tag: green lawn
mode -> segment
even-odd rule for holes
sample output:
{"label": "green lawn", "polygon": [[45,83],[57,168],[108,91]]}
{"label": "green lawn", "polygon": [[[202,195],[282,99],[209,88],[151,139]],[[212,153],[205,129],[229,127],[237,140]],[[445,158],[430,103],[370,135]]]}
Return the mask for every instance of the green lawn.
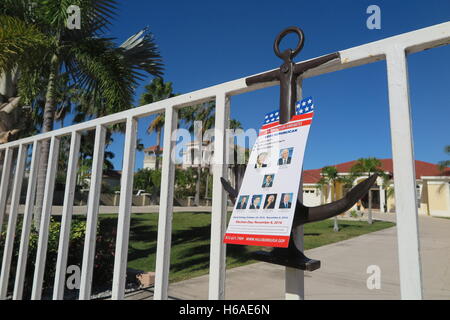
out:
{"label": "green lawn", "polygon": [[[208,273],[209,263],[210,213],[174,213],[171,256],[170,281],[174,282]],[[154,271],[156,255],[156,246],[158,214],[133,214],[131,221],[130,240],[128,262],[128,267],[146,271]],[[375,221],[371,226],[363,221],[339,221],[340,232],[333,232],[333,220],[327,220],[305,225],[305,249],[309,249],[355,237],[367,233],[394,226],[394,223]],[[262,247],[234,245],[227,245],[227,268],[234,267],[256,262],[248,257],[249,250],[258,250]],[[101,214],[100,219],[106,219],[107,224],[116,225],[116,216],[111,215],[105,216]]]}

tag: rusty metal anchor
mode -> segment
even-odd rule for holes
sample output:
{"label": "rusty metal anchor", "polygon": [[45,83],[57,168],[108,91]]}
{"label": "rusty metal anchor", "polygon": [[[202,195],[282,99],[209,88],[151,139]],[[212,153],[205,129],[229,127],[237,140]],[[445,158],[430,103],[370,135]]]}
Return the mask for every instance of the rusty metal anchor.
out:
{"label": "rusty metal anchor", "polygon": [[[308,70],[319,66],[332,60],[339,58],[339,53],[334,53],[300,63],[296,64],[292,59],[300,52],[303,47],[305,38],[302,30],[297,27],[289,27],[282,31],[276,38],[273,46],[275,54],[283,60],[283,63],[279,69],[247,78],[246,83],[248,86],[260,83],[279,80],[280,84],[280,93],[279,120],[280,124],[287,123],[295,113],[295,104],[297,100],[297,93],[296,86],[298,77]],[[377,179],[377,175],[375,174],[370,177],[356,186],[346,194],[344,198],[331,203],[315,207],[308,207],[297,201],[291,233],[291,239],[287,248],[273,248],[270,252],[264,251],[258,251],[252,254],[252,258],[257,260],[299,269],[303,270],[312,271],[320,268],[320,261],[307,258],[302,251],[298,244],[298,234],[296,231],[297,227],[304,224],[327,219],[343,213],[348,210],[359,200],[365,195]],[[295,50],[287,49],[280,53],[279,45],[282,39],[289,33],[294,33],[298,35],[299,41]],[[234,189],[225,179],[221,178],[222,185],[229,194],[235,200],[239,193],[238,190]]]}

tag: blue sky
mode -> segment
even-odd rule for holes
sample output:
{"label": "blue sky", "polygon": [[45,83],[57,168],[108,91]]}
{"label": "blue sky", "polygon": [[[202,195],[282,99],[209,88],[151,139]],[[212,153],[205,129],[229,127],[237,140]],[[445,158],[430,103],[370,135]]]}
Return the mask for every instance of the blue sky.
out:
{"label": "blue sky", "polygon": [[[310,1],[172,1],[153,1],[129,0],[121,1],[119,14],[110,31],[110,35],[122,41],[147,25],[154,35],[165,64],[165,81],[172,81],[176,93],[185,93],[278,67],[282,63],[273,53],[272,46],[275,35],[287,26],[296,25],[304,30],[306,37],[304,48],[295,60],[300,61],[450,20],[450,0],[409,1],[353,0],[331,1],[320,0]],[[386,65],[384,61],[304,80],[304,96],[313,96],[316,106],[316,115],[311,130],[304,163],[305,169],[312,169],[364,157],[391,158],[391,149],[388,108]],[[416,159],[435,163],[446,158],[444,146],[450,144],[450,45],[412,55],[408,57]],[[278,108],[279,90],[278,86],[234,97],[231,101],[231,116],[241,122],[245,128],[259,128],[264,114]],[[367,7],[374,4],[381,8],[381,30],[370,30],[366,28]],[[117,169],[121,169],[123,136],[115,135],[115,143],[109,147],[116,155],[114,162]],[[139,136],[146,146],[155,145],[155,136],[144,134],[150,118],[139,122]],[[143,154],[138,152],[136,162],[138,168],[142,166]],[[150,78],[137,89],[136,98],[142,93],[142,86],[151,80]],[[295,38],[289,37],[283,45],[287,45]]]}

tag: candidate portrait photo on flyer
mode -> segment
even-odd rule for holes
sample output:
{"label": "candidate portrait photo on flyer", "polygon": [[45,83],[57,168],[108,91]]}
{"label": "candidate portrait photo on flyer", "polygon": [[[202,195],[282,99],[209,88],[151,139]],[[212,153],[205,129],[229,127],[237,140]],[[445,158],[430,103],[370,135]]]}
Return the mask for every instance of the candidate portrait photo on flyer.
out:
{"label": "candidate portrait photo on flyer", "polygon": [[279,166],[291,164],[293,150],[294,148],[290,147],[292,148],[285,148],[280,150],[280,156],[279,154],[278,164]]}
{"label": "candidate portrait photo on flyer", "polygon": [[253,167],[256,168],[265,168],[268,166],[267,162],[268,156],[269,158],[269,153],[267,152],[262,152],[258,154],[255,166]]}
{"label": "candidate portrait photo on flyer", "polygon": [[268,194],[266,197],[266,199],[264,205],[264,209],[273,209],[275,208],[275,204],[277,196],[277,194]]}
{"label": "candidate portrait photo on flyer", "polygon": [[260,209],[262,199],[263,195],[259,194],[257,195],[253,195],[249,209]]}
{"label": "candidate portrait photo on flyer", "polygon": [[264,176],[262,186],[264,188],[269,188],[273,186],[274,178],[275,175],[273,174],[267,174],[265,175]]}
{"label": "candidate portrait photo on flyer", "polygon": [[281,209],[287,209],[291,208],[292,204],[292,199],[293,193],[282,193],[281,198],[281,199],[279,207]]}
{"label": "candidate portrait photo on flyer", "polygon": [[249,197],[248,195],[244,195],[240,196],[239,200],[236,206],[236,209],[246,209]]}

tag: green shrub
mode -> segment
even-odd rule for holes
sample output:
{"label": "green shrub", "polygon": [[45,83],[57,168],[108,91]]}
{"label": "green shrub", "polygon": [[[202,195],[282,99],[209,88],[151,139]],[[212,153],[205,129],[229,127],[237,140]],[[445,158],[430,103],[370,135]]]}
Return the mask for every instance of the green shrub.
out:
{"label": "green shrub", "polygon": [[358,215],[356,211],[357,210],[351,210],[349,213],[350,217],[355,218],[359,217],[358,216]]}
{"label": "green shrub", "polygon": [[[106,218],[105,223],[102,219],[97,226],[97,236],[94,266],[94,273],[93,278],[96,285],[108,285],[112,280],[114,257],[115,232]],[[43,289],[48,290],[53,287],[58,250],[60,229],[61,224],[52,217],[50,222],[44,278]],[[81,267],[85,236],[86,222],[75,218],[72,221],[71,228],[67,266],[74,265]],[[30,294],[32,286],[39,234],[35,227],[31,226],[27,263],[24,286],[24,297]],[[17,264],[20,245],[22,223],[18,220],[14,243],[9,284],[8,290],[12,293],[14,282],[15,271],[17,268]],[[2,257],[5,243],[6,232],[0,233],[0,257]]]}

